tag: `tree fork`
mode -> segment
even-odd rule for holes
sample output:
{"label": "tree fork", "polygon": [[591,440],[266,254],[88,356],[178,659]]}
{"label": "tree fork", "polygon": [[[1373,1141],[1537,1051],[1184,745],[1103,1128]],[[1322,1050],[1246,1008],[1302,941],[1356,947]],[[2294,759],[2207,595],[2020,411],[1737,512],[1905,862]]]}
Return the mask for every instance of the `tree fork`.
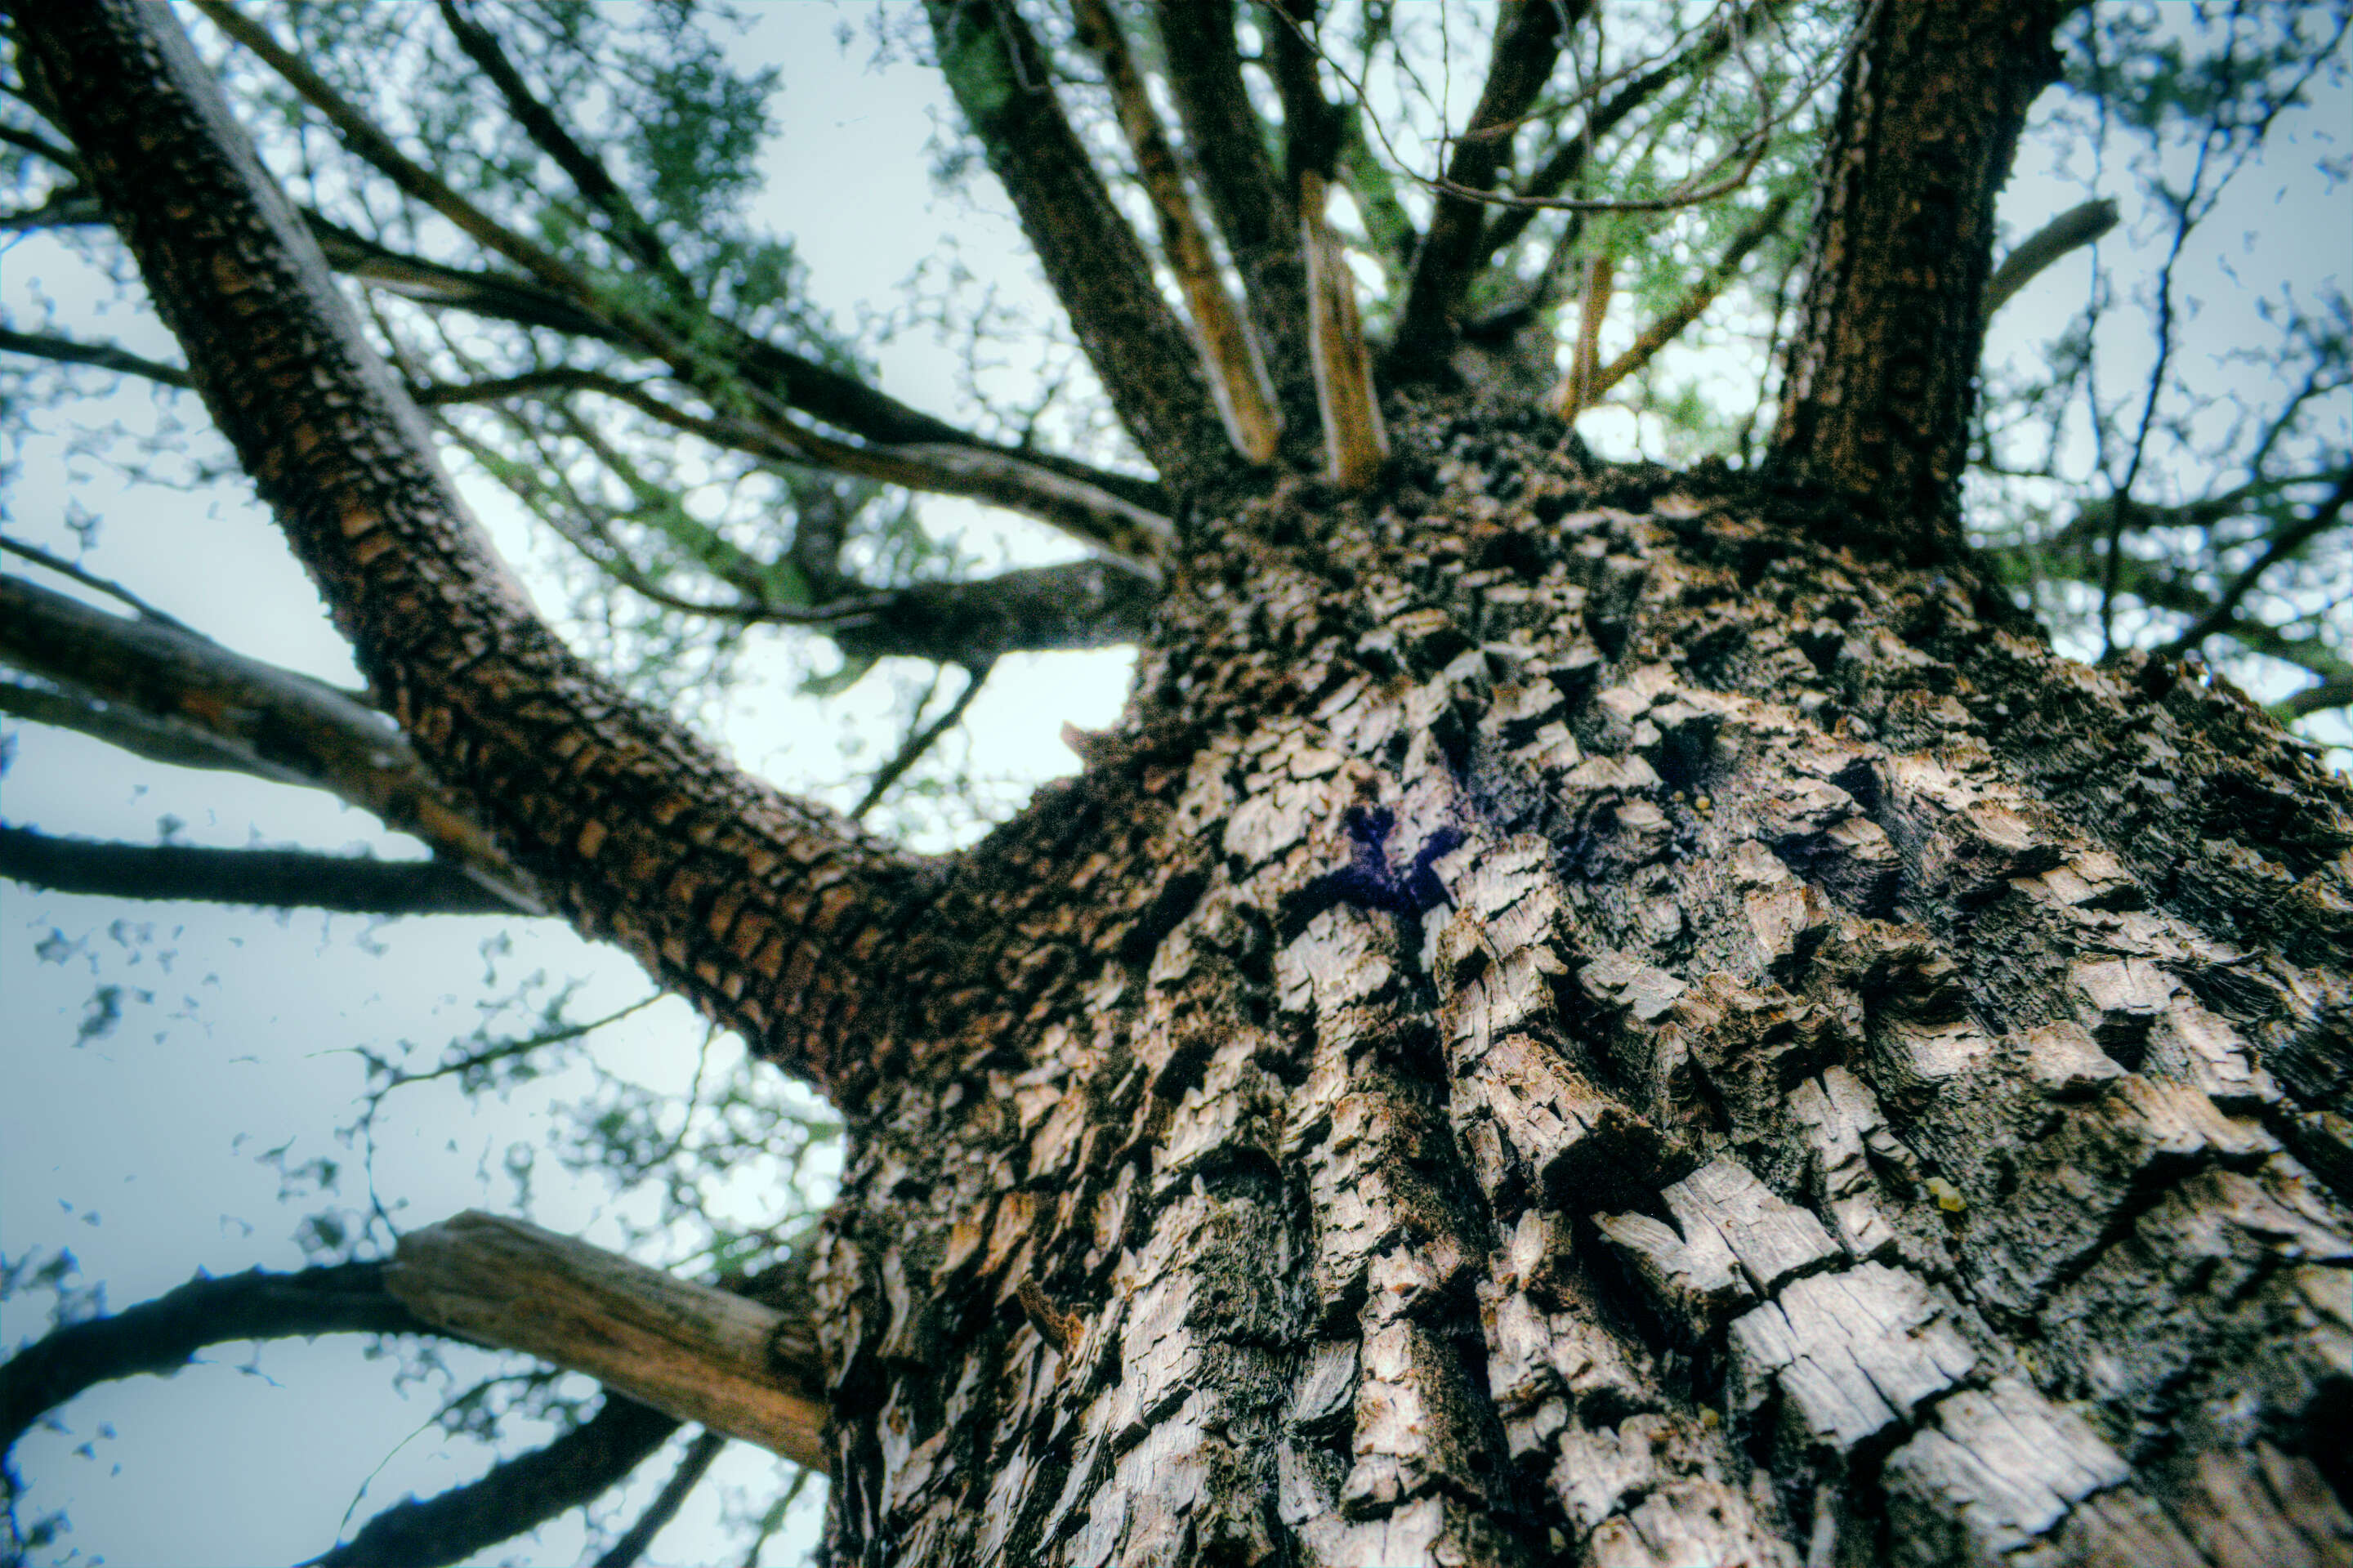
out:
{"label": "tree fork", "polygon": [[55,85],[68,131],[183,345],[207,404],[354,643],[363,670],[438,777],[456,789],[586,932],[616,940],[671,985],[777,1057],[828,1085],[857,1072],[854,1022],[871,965],[928,884],[920,863],[824,810],[786,799],[723,761],[679,725],[630,705],[559,642],[532,611],[435,461],[421,418],[367,344],[301,218],[271,184],[169,12],[134,0],[30,0],[15,7],[28,53]]}
{"label": "tree fork", "polygon": [[1915,558],[1950,555],[1960,547],[1957,505],[1987,318],[1996,196],[2008,175],[2029,103],[2059,72],[2052,35],[2062,10],[2053,1],[1963,0],[1950,5],[1873,5],[1848,65],[1823,157],[1798,326],[1788,352],[1772,461],[1783,471],[1822,486],[1873,518]]}

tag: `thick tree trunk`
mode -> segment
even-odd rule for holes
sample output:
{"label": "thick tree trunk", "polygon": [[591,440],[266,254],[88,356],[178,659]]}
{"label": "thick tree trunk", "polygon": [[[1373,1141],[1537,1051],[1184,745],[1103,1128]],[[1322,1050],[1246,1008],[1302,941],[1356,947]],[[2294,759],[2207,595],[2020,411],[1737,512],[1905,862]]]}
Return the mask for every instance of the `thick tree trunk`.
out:
{"label": "thick tree trunk", "polygon": [[1129,726],[966,863],[902,956],[903,996],[815,1275],[835,1418],[831,1539],[839,1563],[2343,1563],[2348,1358],[2346,1102],[2347,792],[2237,694],[2154,663],[2099,673],[2061,660],[1971,581],[1820,544],[1823,518],[1727,477],[1579,471],[1556,426],[1421,409],[1398,418],[1400,488],[1368,504],[1294,487],[1207,527],[1146,656]]}

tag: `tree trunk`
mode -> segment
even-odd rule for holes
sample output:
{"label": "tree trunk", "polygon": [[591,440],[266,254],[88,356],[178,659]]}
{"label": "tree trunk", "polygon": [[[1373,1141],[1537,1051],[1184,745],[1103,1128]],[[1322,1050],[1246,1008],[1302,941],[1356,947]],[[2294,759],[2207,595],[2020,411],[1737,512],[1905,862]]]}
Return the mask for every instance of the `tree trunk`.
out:
{"label": "tree trunk", "polygon": [[1203,528],[1144,660],[1131,722],[965,863],[900,956],[905,981],[814,1277],[834,1410],[831,1547],[838,1563],[2343,1563],[2349,1332],[2345,1103],[2348,793],[2237,693],[2154,662],[2098,673],[2062,660],[1973,581],[1824,544],[1822,516],[1725,475],[1580,471],[1555,423],[1405,408],[1396,489],[1371,503],[1295,484]]}

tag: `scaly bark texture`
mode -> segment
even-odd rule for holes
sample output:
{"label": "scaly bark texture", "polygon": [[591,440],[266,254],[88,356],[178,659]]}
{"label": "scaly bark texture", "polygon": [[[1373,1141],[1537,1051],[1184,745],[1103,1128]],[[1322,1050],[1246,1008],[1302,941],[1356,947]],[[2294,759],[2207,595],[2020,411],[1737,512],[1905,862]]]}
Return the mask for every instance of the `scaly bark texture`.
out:
{"label": "scaly bark texture", "polygon": [[1849,64],[1825,148],[1798,331],[1788,353],[1775,444],[1778,460],[1912,540],[1916,559],[1948,552],[1958,546],[1957,497],[1982,348],[1997,194],[2007,176],[2028,102],[2057,75],[2054,0],[1957,0],[1957,4],[1874,5]]}
{"label": "scaly bark texture", "polygon": [[824,810],[788,800],[736,769],[672,720],[633,705],[567,651],[528,607],[437,463],[420,417],[364,339],[303,223],[264,174],[182,33],[135,0],[21,0],[14,6],[33,67],[79,90],[55,94],[90,177],[138,260],[212,412],[327,600],[376,694],[435,774],[585,932],[617,941],[675,990],[823,1084],[855,1049],[868,968],[928,878],[916,861]]}
{"label": "scaly bark texture", "polygon": [[1725,475],[1589,471],[1550,420],[1396,404],[1392,490],[1358,503],[1301,483],[1205,522],[1143,662],[1136,706],[1088,767],[970,855],[911,939],[882,1075],[851,1107],[855,1148],[813,1275],[835,1414],[831,1549],[842,1564],[2343,1563],[2353,1533],[2341,1504],[2353,1357],[2346,1096],[2348,794],[2239,694],[2154,662],[2096,672],[2060,659],[1959,568],[1915,569],[1823,541],[1821,505]]}

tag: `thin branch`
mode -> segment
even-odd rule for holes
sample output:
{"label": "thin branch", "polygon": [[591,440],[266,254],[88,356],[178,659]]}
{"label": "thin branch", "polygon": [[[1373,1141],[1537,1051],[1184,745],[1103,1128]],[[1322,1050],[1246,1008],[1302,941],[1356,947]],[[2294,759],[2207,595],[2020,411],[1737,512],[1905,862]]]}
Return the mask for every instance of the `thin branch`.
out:
{"label": "thin branch", "polygon": [[1620,382],[1641,370],[1658,353],[1698,320],[1736,277],[1742,262],[1760,245],[1777,234],[1795,197],[1786,192],[1773,198],[1734,238],[1714,266],[1674,305],[1639,334],[1628,350],[1593,373],[1581,407],[1590,407]]}
{"label": "thin branch", "polygon": [[161,1297],[111,1315],[58,1327],[0,1365],[0,1452],[5,1452],[42,1416],[97,1384],[138,1375],[168,1373],[189,1363],[199,1351],[219,1343],[343,1333],[391,1334],[439,1332],[415,1317],[383,1287],[383,1263],[359,1262],[283,1274],[257,1269],[221,1278],[200,1277]]}
{"label": "thin branch", "polygon": [[1456,319],[1483,255],[1481,234],[1485,212],[1478,202],[1452,193],[1491,185],[1511,149],[1512,134],[1552,73],[1566,41],[1564,31],[1581,21],[1589,0],[1509,0],[1498,19],[1487,75],[1475,106],[1446,164],[1446,191],[1437,198],[1409,281],[1391,352],[1392,367],[1402,373],[1429,376],[1442,366],[1455,337]]}
{"label": "thin branch", "polygon": [[194,630],[113,579],[95,574],[43,548],[0,535],[0,553],[12,554],[116,600],[149,620],[185,630]]}
{"label": "thin branch", "polygon": [[1215,485],[1238,467],[1192,344],[1158,291],[1144,248],[1115,205],[1051,90],[1045,57],[1010,0],[926,0],[942,72],[994,171],[1012,201],[1026,236],[1124,426],[1166,482],[1183,493]]}
{"label": "thin branch", "polygon": [[1989,318],[2037,276],[2076,249],[2094,243],[2114,228],[2119,220],[2117,206],[2112,198],[2094,198],[2063,212],[2013,248],[1993,271],[1986,289],[1984,313]]}
{"label": "thin branch", "polygon": [[135,375],[168,387],[185,389],[192,385],[185,369],[143,358],[112,344],[82,343],[58,336],[24,334],[0,327],[0,349],[60,363],[88,366],[123,374]]}
{"label": "thin branch", "polygon": [[628,1530],[597,1559],[594,1568],[633,1568],[650,1546],[656,1535],[670,1522],[729,1441],[723,1435],[704,1430],[695,1437],[658,1495]]}
{"label": "thin branch", "polygon": [[1145,191],[1155,208],[1164,253],[1178,281],[1199,340],[1204,363],[1235,449],[1254,464],[1271,461],[1281,426],[1266,374],[1233,301],[1228,295],[1206,237],[1197,218],[1176,157],[1107,0],[1073,0],[1080,37],[1099,60]]}
{"label": "thin branch", "polygon": [[392,862],[292,850],[211,848],[172,844],[148,845],[57,837],[0,823],[0,875],[31,886],[75,895],[152,900],[188,900],[386,916],[514,913],[512,906],[458,868],[438,862]]}
{"label": "thin branch", "polygon": [[400,831],[415,833],[520,912],[544,913],[537,888],[481,828],[470,808],[442,788],[385,715],[321,682],[240,655],[177,625],[115,617],[19,578],[0,576],[0,660],[64,688],[68,694],[107,705],[80,722],[59,704],[52,713],[25,715],[85,730],[160,761],[234,768],[281,782],[327,789]]}
{"label": "thin branch", "polygon": [[463,1561],[497,1543],[528,1532],[572,1509],[584,1506],[619,1483],[661,1447],[681,1425],[677,1419],[609,1392],[594,1416],[543,1447],[498,1465],[478,1480],[426,1499],[406,1499],[373,1517],[351,1540],[305,1564],[302,1568],[438,1568]]}
{"label": "thin branch", "polygon": [[2346,471],[2329,494],[2306,515],[2274,535],[2255,560],[2235,577],[2216,599],[2211,609],[2187,630],[2155,652],[2161,656],[2179,657],[2201,644],[2207,638],[2232,630],[2238,618],[2239,608],[2269,569],[2297,553],[2313,539],[2337,524],[2353,496],[2353,471]]}
{"label": "thin branch", "polygon": [[1574,348],[1571,369],[1556,394],[1555,406],[1563,420],[1572,423],[1599,397],[1599,340],[1614,291],[1614,260],[1605,253],[1588,260],[1581,297],[1578,333]]}
{"label": "thin branch", "polygon": [[[861,820],[881,799],[943,736],[959,724],[988,676],[992,664],[984,663],[967,669],[965,685],[945,712],[934,723],[913,729],[895,753],[876,774],[858,803],[849,812],[852,820]],[[923,704],[918,705],[916,715],[919,719]]]}

